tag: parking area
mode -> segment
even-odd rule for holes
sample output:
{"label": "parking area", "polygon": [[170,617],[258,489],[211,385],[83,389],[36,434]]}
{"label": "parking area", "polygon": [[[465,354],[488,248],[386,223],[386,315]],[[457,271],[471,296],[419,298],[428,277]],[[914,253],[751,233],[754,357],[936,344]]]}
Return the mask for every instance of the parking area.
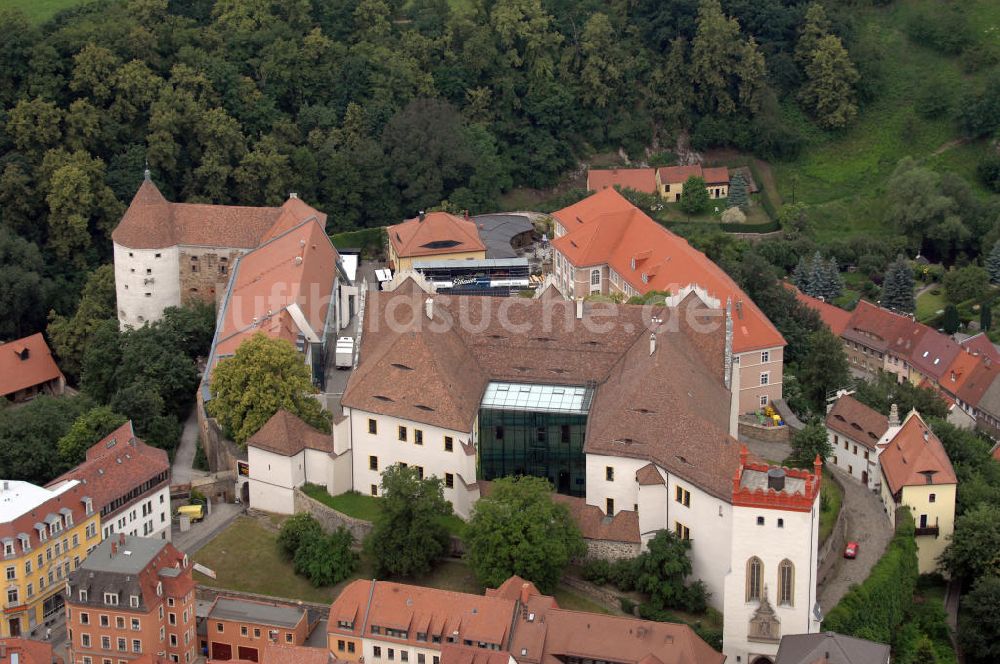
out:
{"label": "parking area", "polygon": [[174,546],[190,555],[198,551],[229,525],[233,520],[245,511],[245,506],[240,504],[224,503],[213,503],[209,512],[201,522],[191,524],[189,531],[181,532],[178,520],[174,521],[171,535]]}

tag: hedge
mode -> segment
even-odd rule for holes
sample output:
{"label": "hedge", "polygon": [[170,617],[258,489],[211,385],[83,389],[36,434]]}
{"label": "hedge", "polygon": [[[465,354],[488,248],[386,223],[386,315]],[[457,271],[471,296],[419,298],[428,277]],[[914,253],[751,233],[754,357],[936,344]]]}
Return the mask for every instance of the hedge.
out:
{"label": "hedge", "polygon": [[659,222],[670,230],[684,229],[719,230],[728,233],[746,233],[750,234],[754,233],[759,234],[768,233],[780,230],[780,224],[776,221],[771,221],[754,224],[716,223],[694,222]]}
{"label": "hedge", "polygon": [[383,253],[386,241],[385,228],[377,227],[330,234],[330,238],[335,247],[342,249],[347,248],[358,248],[367,256],[376,256]]}
{"label": "hedge", "polygon": [[824,629],[883,643],[890,643],[912,602],[918,576],[917,546],[914,537],[914,521],[908,508],[901,508],[896,515],[896,532],[885,553],[873,568],[868,578],[861,584],[853,587],[827,615],[823,623]]}

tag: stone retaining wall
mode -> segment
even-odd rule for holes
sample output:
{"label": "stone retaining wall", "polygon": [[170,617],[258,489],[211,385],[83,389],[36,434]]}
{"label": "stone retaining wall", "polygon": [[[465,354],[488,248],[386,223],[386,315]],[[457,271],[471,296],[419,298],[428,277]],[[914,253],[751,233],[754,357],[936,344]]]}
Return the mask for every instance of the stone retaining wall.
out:
{"label": "stone retaining wall", "polygon": [[620,598],[625,595],[638,605],[642,599],[632,593],[625,593],[614,589],[596,585],[570,574],[565,574],[561,580],[562,584],[574,590],[597,603],[619,613],[621,603]]}
{"label": "stone retaining wall", "polygon": [[219,425],[215,419],[209,417],[205,411],[200,386],[197,392],[196,408],[198,420],[200,440],[210,468],[211,472],[230,471],[237,471],[236,460],[247,460],[247,454],[245,450],[241,450],[233,441],[225,437]]}
{"label": "stone retaining wall", "polygon": [[[821,586],[833,570],[846,545],[847,519],[846,511],[842,502],[835,525],[830,535],[825,542],[820,542],[818,556],[817,585]],[[840,479],[830,473],[829,478],[841,488],[842,492],[846,491]],[[824,476],[824,480],[829,479]]]}
{"label": "stone retaining wall", "polygon": [[741,419],[738,423],[738,431],[740,435],[755,440],[765,442],[788,442],[790,439],[790,429],[786,426],[773,426],[765,427]]}
{"label": "stone retaining wall", "polygon": [[637,557],[641,552],[641,544],[637,543],[602,540],[585,539],[587,550],[585,560],[596,559],[601,559],[612,561],[623,559],[631,559]]}

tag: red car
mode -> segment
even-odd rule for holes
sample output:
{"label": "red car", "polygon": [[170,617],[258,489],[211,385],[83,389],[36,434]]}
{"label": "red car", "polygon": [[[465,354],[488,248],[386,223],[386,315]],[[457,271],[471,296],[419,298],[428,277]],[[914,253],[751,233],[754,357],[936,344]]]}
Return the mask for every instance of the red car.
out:
{"label": "red car", "polygon": [[844,553],[844,557],[850,559],[855,559],[858,552],[859,546],[857,542],[851,541],[847,543]]}

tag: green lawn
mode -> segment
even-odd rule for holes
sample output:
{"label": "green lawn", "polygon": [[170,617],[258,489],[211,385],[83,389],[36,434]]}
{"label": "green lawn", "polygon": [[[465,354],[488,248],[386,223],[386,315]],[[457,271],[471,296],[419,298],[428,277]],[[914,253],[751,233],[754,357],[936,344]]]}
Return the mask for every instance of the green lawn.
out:
{"label": "green lawn", "polygon": [[86,0],[2,0],[0,3],[0,8],[7,9],[19,9],[35,23],[41,23],[47,20],[60,10],[66,9],[83,3]]}
{"label": "green lawn", "polygon": [[836,523],[843,501],[843,490],[833,480],[828,471],[824,470],[824,478],[821,487],[821,506],[819,540],[822,544],[830,536]]}
{"label": "green lawn", "polygon": [[[331,602],[347,584],[354,580],[374,578],[371,561],[364,554],[356,572],[347,580],[335,586],[316,588],[303,578],[294,574],[291,563],[284,558],[277,544],[277,533],[254,518],[241,517],[193,556],[193,560],[215,571],[218,577],[214,580],[197,572],[195,578],[197,582],[208,586],[321,603]],[[481,595],[483,590],[470,567],[461,561],[446,560],[438,564],[430,575],[402,581],[422,586]],[[592,612],[611,613],[608,609],[561,585],[554,595],[561,607]],[[275,526],[279,525],[280,518],[271,520]]]}
{"label": "green lawn", "polygon": [[919,322],[927,323],[935,319],[939,316],[939,311],[943,310],[946,304],[942,286],[936,285],[935,287],[919,295],[916,299],[916,309],[915,313],[916,317]]}
{"label": "green lawn", "polygon": [[[810,138],[798,159],[772,164],[781,196],[786,202],[799,201],[808,203],[818,238],[821,242],[852,235],[884,231],[884,184],[900,159],[906,155],[921,159],[934,168],[958,172],[979,188],[972,177],[978,156],[986,147],[980,144],[958,145],[932,157],[934,152],[957,137],[957,128],[948,115],[925,120],[915,111],[915,100],[929,86],[934,86],[938,94],[957,99],[963,85],[984,74],[971,76],[961,69],[958,58],[945,56],[912,41],[904,31],[908,20],[919,10],[933,11],[938,0],[901,0],[885,7],[858,11],[858,35],[867,34],[870,42],[879,44],[884,56],[878,98],[864,107],[856,123],[840,133],[819,131],[789,100],[785,110],[787,123],[802,127]],[[996,0],[964,0],[972,29],[979,42],[995,41],[1000,14]]]}
{"label": "green lawn", "polygon": [[[361,494],[357,492],[349,492],[335,496],[330,496],[324,487],[313,484],[308,484],[303,487],[304,493],[338,511],[355,518],[373,522],[381,512],[381,503],[379,498]],[[456,515],[452,515],[440,519],[451,534],[461,538],[465,531],[466,523]]]}

